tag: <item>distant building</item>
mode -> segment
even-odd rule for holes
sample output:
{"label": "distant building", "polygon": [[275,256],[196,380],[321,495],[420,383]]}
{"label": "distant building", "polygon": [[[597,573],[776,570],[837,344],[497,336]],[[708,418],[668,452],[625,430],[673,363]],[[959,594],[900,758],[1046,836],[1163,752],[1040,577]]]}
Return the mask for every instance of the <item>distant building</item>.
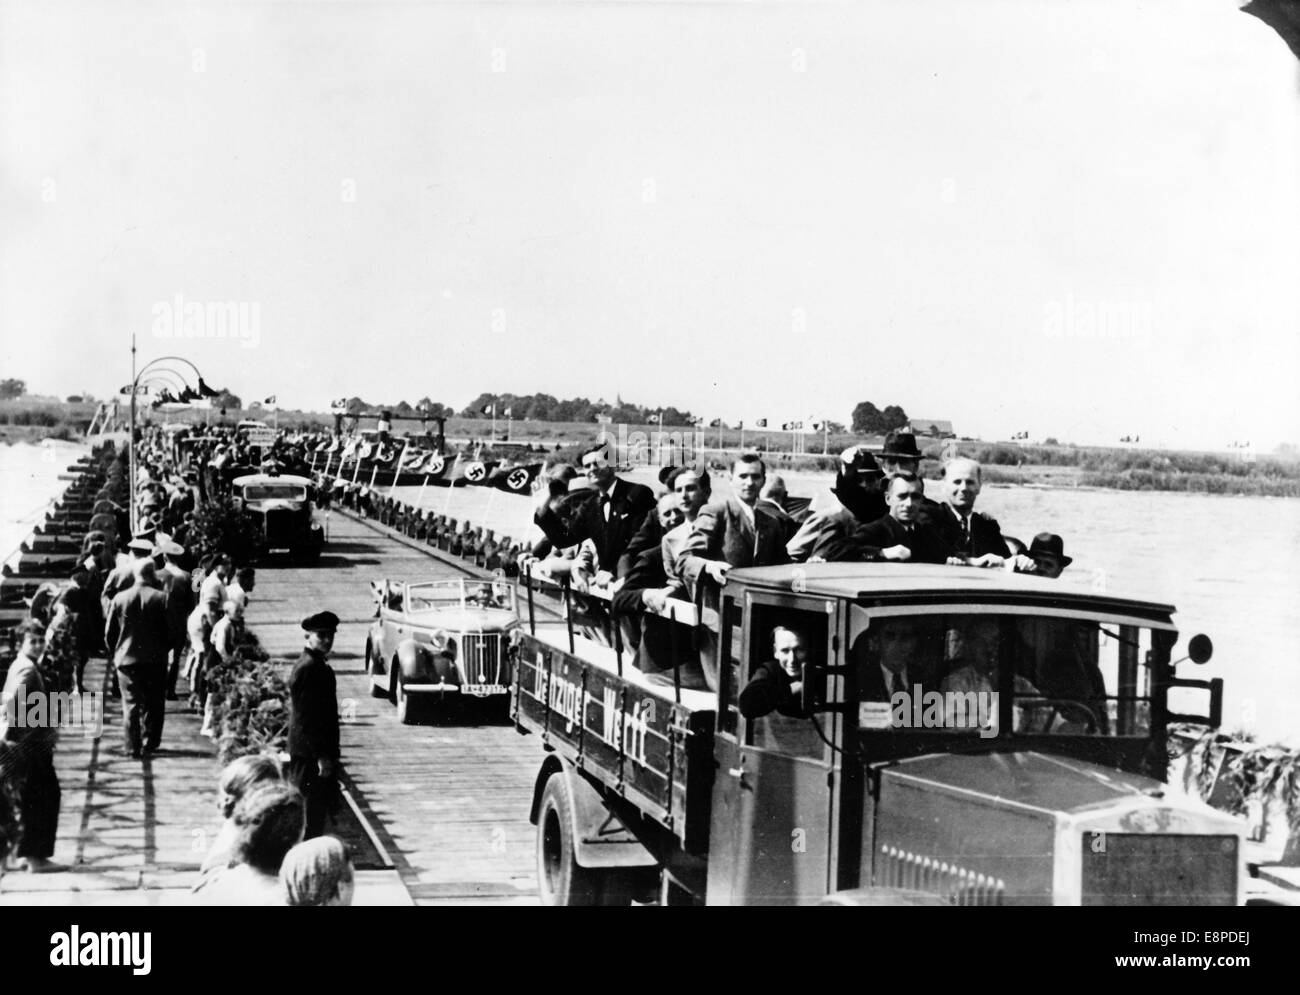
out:
{"label": "distant building", "polygon": [[950,421],[945,420],[918,418],[910,418],[908,427],[914,435],[941,438],[952,438],[956,436]]}

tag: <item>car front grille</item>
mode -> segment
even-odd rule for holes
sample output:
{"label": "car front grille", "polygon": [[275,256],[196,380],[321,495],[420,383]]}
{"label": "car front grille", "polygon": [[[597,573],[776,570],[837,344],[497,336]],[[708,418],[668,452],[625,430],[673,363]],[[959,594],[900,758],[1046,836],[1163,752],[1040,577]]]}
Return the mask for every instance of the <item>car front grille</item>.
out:
{"label": "car front grille", "polygon": [[462,638],[462,663],[465,681],[474,684],[510,684],[510,676],[506,667],[502,650],[502,635],[498,633],[469,633]]}
{"label": "car front grille", "polygon": [[265,517],[265,531],[267,544],[274,546],[286,544],[291,541],[293,533],[293,512],[287,509],[273,509],[266,512]]}
{"label": "car front grille", "polygon": [[1111,906],[1126,905],[1160,906],[1183,905],[1235,905],[1237,900],[1238,851],[1236,838],[1231,836],[1161,834],[1127,834],[1086,832],[1083,837],[1082,904]]}

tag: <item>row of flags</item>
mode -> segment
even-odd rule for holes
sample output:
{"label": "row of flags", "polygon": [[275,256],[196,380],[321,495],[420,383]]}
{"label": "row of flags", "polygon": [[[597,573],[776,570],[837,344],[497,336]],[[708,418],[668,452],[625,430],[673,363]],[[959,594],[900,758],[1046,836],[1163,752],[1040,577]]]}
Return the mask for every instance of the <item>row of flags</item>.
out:
{"label": "row of flags", "polygon": [[[480,410],[481,414],[486,416],[495,417],[497,413],[495,404],[484,405]],[[512,418],[512,407],[506,406],[500,413],[500,417]]]}
{"label": "row of flags", "polygon": [[[817,419],[811,419],[806,422],[802,420],[781,423],[780,430],[794,432],[810,430],[815,432],[820,431],[826,426],[827,422]],[[698,427],[722,428],[724,424],[722,418],[716,418],[710,421],[701,416],[694,420],[693,424]],[[749,427],[757,429],[767,429],[769,425],[768,418],[759,418]],[[661,424],[661,415],[656,413],[646,416],[646,422],[653,424]],[[603,416],[597,415],[597,420],[603,423],[609,423],[609,416]],[[735,427],[739,430],[744,430],[746,426],[742,420]]]}

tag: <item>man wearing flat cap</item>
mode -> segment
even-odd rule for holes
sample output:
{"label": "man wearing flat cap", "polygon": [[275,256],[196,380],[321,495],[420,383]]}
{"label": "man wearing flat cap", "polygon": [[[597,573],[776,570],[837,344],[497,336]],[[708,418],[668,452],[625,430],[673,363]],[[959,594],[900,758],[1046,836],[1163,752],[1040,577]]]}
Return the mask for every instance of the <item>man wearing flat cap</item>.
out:
{"label": "man wearing flat cap", "polygon": [[339,623],[338,617],[333,612],[325,611],[306,617],[301,624],[305,634],[305,646],[288,679],[290,706],[287,749],[290,756],[287,775],[296,784],[306,800],[306,829],[304,839],[324,835],[326,816],[335,810],[338,796],[339,728],[335,673],[327,662]]}

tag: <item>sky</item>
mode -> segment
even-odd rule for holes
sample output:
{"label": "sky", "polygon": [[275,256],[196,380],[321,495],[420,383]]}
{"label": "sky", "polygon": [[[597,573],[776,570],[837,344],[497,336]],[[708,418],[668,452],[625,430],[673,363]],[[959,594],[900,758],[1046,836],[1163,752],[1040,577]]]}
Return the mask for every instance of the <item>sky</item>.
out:
{"label": "sky", "polygon": [[[33,392],[110,394],[130,380],[132,335],[142,361],[177,352],[245,400],[275,395],[282,407],[322,407],[344,395],[386,404],[426,397],[461,408],[483,390],[625,400],[749,422],[822,416],[846,422],[858,401],[901,404],[913,417],[951,419],[960,434],[1104,443],[1132,433],[1153,444],[1214,449],[1244,438],[1262,450],[1300,438],[1300,71],[1280,38],[1229,0],[1018,2],[1000,0],[846,3],[118,3],[0,2],[0,376],[24,378]],[[242,306],[238,337],[205,322],[166,337],[187,303]]]}

